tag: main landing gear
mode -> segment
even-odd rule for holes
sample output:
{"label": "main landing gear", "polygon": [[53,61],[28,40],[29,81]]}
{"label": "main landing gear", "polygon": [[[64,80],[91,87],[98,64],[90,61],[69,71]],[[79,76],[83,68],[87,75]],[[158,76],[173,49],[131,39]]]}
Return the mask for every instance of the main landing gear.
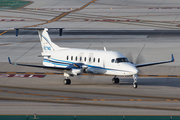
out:
{"label": "main landing gear", "polygon": [[70,85],[71,84],[71,80],[67,78],[66,79],[65,78],[63,82],[64,84],[65,85]]}
{"label": "main landing gear", "polygon": [[113,85],[114,84],[118,84],[119,82],[119,78],[118,78],[115,76],[112,80]]}
{"label": "main landing gear", "polygon": [[68,73],[64,73],[64,75],[66,78],[66,80],[65,78],[63,82],[64,84],[65,85],[70,85],[71,84],[71,80],[69,78],[70,75]]}

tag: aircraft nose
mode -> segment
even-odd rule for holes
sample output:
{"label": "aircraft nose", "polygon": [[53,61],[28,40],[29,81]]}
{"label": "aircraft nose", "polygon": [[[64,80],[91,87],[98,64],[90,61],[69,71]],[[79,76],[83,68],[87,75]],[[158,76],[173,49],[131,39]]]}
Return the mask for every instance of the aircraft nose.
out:
{"label": "aircraft nose", "polygon": [[132,66],[133,67],[131,71],[133,74],[138,74],[139,71],[136,67]]}
{"label": "aircraft nose", "polygon": [[123,63],[122,67],[127,71],[128,71],[129,76],[130,75],[133,75],[138,74],[139,71],[138,70],[133,64],[127,63]]}

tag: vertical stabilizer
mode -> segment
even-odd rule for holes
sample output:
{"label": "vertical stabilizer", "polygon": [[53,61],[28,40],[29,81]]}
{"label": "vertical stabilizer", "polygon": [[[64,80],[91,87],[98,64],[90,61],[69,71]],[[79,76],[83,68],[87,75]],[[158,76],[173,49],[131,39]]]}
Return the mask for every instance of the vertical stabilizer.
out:
{"label": "vertical stabilizer", "polygon": [[58,30],[57,29],[59,30],[59,34],[61,37],[62,33],[62,30],[65,28],[38,28],[34,27],[36,28],[14,28],[16,31],[16,35],[17,37],[19,33],[19,29],[28,30],[37,30],[39,35],[40,40],[43,52],[46,53],[51,51],[55,51],[61,49],[63,48],[61,48],[51,41],[51,40],[48,33],[48,29],[54,29]]}
{"label": "vertical stabilizer", "polygon": [[50,38],[48,33],[48,29],[46,28],[45,28],[41,30],[38,30],[38,32],[41,44],[43,52],[55,51],[60,49],[60,47],[53,43]]}

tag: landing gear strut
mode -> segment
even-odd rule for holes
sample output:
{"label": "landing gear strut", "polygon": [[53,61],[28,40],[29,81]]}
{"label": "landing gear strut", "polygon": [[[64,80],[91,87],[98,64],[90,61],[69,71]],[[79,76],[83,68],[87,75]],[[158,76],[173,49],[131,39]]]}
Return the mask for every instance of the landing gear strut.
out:
{"label": "landing gear strut", "polygon": [[137,84],[137,75],[133,75],[134,82],[133,83],[133,87],[136,89],[138,85]]}
{"label": "landing gear strut", "polygon": [[70,85],[71,84],[71,80],[69,78],[69,74],[68,73],[64,73],[64,75],[66,78],[66,80],[65,78],[63,82],[64,84],[65,85]]}
{"label": "landing gear strut", "polygon": [[115,76],[112,80],[113,85],[114,84],[118,84],[119,82],[119,78],[118,78]]}
{"label": "landing gear strut", "polygon": [[71,80],[69,79],[64,79],[63,83],[65,84],[63,85],[70,85],[71,84]]}

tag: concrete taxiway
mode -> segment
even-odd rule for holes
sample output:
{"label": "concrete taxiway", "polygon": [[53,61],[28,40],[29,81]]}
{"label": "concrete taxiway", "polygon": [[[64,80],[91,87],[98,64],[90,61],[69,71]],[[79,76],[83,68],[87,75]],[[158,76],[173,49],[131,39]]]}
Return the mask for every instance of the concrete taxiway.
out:
{"label": "concrete taxiway", "polygon": [[[60,72],[58,71],[51,71],[40,69],[8,65],[7,57],[11,58],[12,62],[16,62],[32,64],[41,64],[43,58],[36,57],[41,54],[41,48],[38,36],[35,32],[23,32],[19,37],[15,37],[10,29],[14,27],[63,27],[67,29],[62,37],[58,37],[58,32],[50,35],[53,41],[58,45],[63,47],[67,47],[91,49],[98,49],[103,50],[103,46],[108,50],[118,51],[127,56],[130,61],[135,61],[139,54],[138,63],[146,63],[167,60],[171,60],[171,54],[174,54],[175,62],[163,65],[141,68],[139,74],[146,75],[179,75],[180,67],[179,43],[180,36],[177,32],[168,30],[179,30],[179,8],[180,2],[177,0],[170,1],[166,0],[153,0],[149,1],[141,0],[122,1],[110,0],[112,1],[104,0],[75,0],[62,1],[48,0],[43,1],[35,0],[33,4],[17,10],[1,10],[1,14],[0,19],[7,19],[0,22],[0,29],[2,30],[0,34],[0,72],[2,73],[0,76],[0,114],[14,114],[18,115],[23,114],[29,114],[70,115],[179,115],[180,107],[179,101],[180,89],[179,78],[139,78],[138,83],[138,89],[133,89],[132,85],[133,79],[130,77],[126,78],[120,77],[120,84],[113,85],[111,82],[112,76],[79,76],[71,78],[73,84],[69,85],[63,85],[64,76],[54,75],[48,75],[43,78],[21,78],[20,72]],[[125,31],[125,34],[119,34],[118,31],[111,31],[113,30],[131,30],[131,32]],[[15,76],[9,78],[7,72],[14,72]],[[150,34],[150,32],[144,33],[144,30],[153,30],[154,34]],[[133,30],[143,30],[138,33],[132,34]],[[156,30],[167,30],[157,34]],[[93,30],[85,32],[92,34],[82,34],[86,30]],[[107,35],[104,30],[110,30]],[[100,34],[96,30],[103,30]]]}
{"label": "concrete taxiway", "polygon": [[[135,0],[129,1],[131,0],[124,1],[110,0],[112,1],[104,0],[79,0],[57,1],[53,0],[51,1],[47,0],[41,1],[37,0],[33,0],[33,3],[23,8],[16,10],[1,10],[1,14],[0,19],[3,19],[5,21],[0,22],[0,29],[9,29],[13,27],[31,27],[35,26],[46,27],[55,27],[60,26],[70,30],[74,29],[75,30],[98,30],[96,29],[102,30],[106,29],[107,30],[140,30],[169,29],[179,29],[178,27],[180,19],[179,15],[180,7],[179,9],[180,2],[177,0],[170,1],[168,0],[157,0],[159,1],[153,0],[149,1],[141,0]],[[10,21],[15,18],[15,21]],[[3,24],[7,22],[9,24]],[[20,20],[23,19],[23,21]]]}
{"label": "concrete taxiway", "polygon": [[[131,77],[125,78],[120,76],[120,84],[116,85],[113,85],[111,80],[113,76],[79,76],[71,78],[72,84],[67,86],[63,84],[64,76],[54,75],[47,75],[43,78],[21,78],[20,74],[13,77],[5,77],[1,76],[0,86],[1,98],[0,106],[2,111],[0,111],[1,114],[31,114],[35,113],[40,114],[76,115],[179,115],[179,102],[180,98],[178,98],[180,89],[179,88],[179,78],[139,78],[138,83],[138,89],[133,89],[132,84],[133,80]],[[171,53],[173,53],[176,61],[180,60],[179,59],[178,51],[180,43],[177,40],[180,36],[176,35],[159,35],[161,36],[154,35],[147,37],[149,35],[109,35],[108,37],[104,35],[64,35],[61,37],[55,34],[50,36],[54,42],[60,46],[91,49],[98,49],[103,50],[103,46],[108,50],[115,50],[122,53],[134,61],[140,52],[139,62],[150,62],[167,60],[171,59]],[[38,35],[20,35],[16,37],[7,34],[0,37],[2,38],[1,53],[4,57],[0,59],[1,61],[1,72],[47,72],[56,73],[60,71],[52,71],[35,68],[31,68],[18,66],[15,66],[8,64],[7,57],[11,57],[12,62],[16,62],[32,64],[41,64],[43,58],[37,57],[41,51]],[[178,62],[174,62],[168,64],[141,68],[139,74],[152,75],[179,75],[179,69]],[[172,44],[171,41],[175,41]]]}

